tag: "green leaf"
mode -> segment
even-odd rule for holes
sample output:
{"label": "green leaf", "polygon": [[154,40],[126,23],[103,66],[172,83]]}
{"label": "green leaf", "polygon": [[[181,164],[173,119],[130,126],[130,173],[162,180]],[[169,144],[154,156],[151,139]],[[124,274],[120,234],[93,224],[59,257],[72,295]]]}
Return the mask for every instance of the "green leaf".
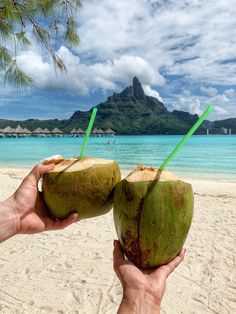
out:
{"label": "green leaf", "polygon": [[9,53],[7,48],[2,46],[0,46],[0,70],[5,70],[5,69],[8,65],[13,63],[13,61]]}
{"label": "green leaf", "polygon": [[0,17],[0,34],[3,39],[7,39],[11,36],[12,32],[12,30],[11,26],[5,19]]}
{"label": "green leaf", "polygon": [[15,33],[17,39],[22,46],[26,48],[31,45],[31,44],[30,40],[26,37],[26,32],[22,32],[24,31],[17,33]]}
{"label": "green leaf", "polygon": [[43,41],[44,43],[44,41],[47,42],[50,40],[50,36],[49,32],[45,29],[39,26],[35,27],[34,28],[34,34],[35,34],[37,39],[41,42]]}
{"label": "green leaf", "polygon": [[70,17],[67,22],[67,28],[65,36],[67,42],[70,44],[77,46],[80,44],[80,39],[76,32],[76,25],[75,20],[71,17]]}
{"label": "green leaf", "polygon": [[18,90],[20,90],[24,89],[33,83],[33,79],[26,75],[25,73],[18,69],[16,62],[13,62],[10,66],[5,73],[4,82],[10,85],[11,85]]}

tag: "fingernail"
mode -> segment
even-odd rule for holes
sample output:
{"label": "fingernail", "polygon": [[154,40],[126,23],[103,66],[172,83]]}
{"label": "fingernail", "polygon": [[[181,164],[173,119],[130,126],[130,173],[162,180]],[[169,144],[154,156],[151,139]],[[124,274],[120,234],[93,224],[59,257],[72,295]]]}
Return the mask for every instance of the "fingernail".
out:
{"label": "fingernail", "polygon": [[76,220],[78,217],[78,213],[74,213],[73,215],[73,219]]}

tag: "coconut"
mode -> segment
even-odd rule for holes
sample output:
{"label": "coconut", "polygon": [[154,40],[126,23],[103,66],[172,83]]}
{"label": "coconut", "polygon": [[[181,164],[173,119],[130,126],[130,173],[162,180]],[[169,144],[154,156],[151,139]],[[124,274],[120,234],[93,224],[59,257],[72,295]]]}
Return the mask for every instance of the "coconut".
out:
{"label": "coconut", "polygon": [[181,180],[173,174],[165,170],[161,170],[153,168],[138,167],[123,180],[118,183],[115,188],[114,199],[114,221],[118,237],[124,252],[128,259],[134,263],[135,265],[144,269],[162,265],[167,263],[177,256],[185,241],[190,227],[193,215],[193,194],[191,185]]}
{"label": "coconut", "polygon": [[120,170],[118,165],[115,161],[97,158],[86,158],[80,159],[72,158],[70,159],[66,159],[56,165],[50,172],[43,176],[42,192],[46,204],[53,215],[58,218],[65,218],[72,212],[78,212],[79,216],[78,220],[93,217],[104,214],[111,210],[113,202],[114,185],[120,181]]}

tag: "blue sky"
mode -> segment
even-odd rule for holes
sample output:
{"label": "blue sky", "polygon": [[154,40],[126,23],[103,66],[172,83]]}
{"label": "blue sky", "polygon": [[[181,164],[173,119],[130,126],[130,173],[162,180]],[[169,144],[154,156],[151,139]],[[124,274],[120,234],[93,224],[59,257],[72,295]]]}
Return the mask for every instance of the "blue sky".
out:
{"label": "blue sky", "polygon": [[51,60],[44,50],[35,43],[26,51],[18,51],[17,61],[20,67],[35,80],[35,85],[23,93],[19,94],[1,82],[0,89],[0,118],[17,119],[37,118],[41,119],[54,118],[62,119],[70,117],[75,110],[86,110],[104,100],[115,91],[120,91],[126,86],[131,84],[133,76],[138,76],[147,94],[158,98],[163,101],[169,110],[177,109],[200,114],[209,103],[215,105],[216,109],[209,119],[212,120],[236,117],[236,60],[235,56],[236,46],[236,0],[182,0],[158,0],[122,0],[118,1],[108,0],[82,0],[83,6],[77,18],[81,45],[75,49],[67,48],[64,43],[57,43],[57,53],[64,61],[67,67],[67,74],[56,74]]}

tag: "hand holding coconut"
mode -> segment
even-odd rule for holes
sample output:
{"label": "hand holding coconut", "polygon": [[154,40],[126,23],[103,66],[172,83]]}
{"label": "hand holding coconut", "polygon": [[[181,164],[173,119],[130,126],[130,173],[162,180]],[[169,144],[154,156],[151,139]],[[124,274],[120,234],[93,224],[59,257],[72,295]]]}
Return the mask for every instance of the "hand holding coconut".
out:
{"label": "hand holding coconut", "polygon": [[185,249],[181,249],[178,256],[173,260],[167,264],[155,269],[149,270],[142,270],[138,268],[131,262],[125,259],[120,243],[114,240],[113,263],[114,269],[123,287],[123,297],[117,314],[130,313],[128,314],[145,313],[160,313],[160,307],[166,286],[166,281],[171,272],[184,260]]}
{"label": "hand holding coconut", "polygon": [[42,193],[38,191],[38,180],[46,173],[54,168],[54,164],[44,165],[40,164],[35,166],[16,191],[9,199],[0,204],[0,214],[1,218],[0,229],[0,242],[5,240],[18,233],[29,234],[41,232],[49,230],[54,230],[63,229],[77,220],[78,215],[77,213],[73,213],[63,220],[57,220],[52,217],[42,197]]}

